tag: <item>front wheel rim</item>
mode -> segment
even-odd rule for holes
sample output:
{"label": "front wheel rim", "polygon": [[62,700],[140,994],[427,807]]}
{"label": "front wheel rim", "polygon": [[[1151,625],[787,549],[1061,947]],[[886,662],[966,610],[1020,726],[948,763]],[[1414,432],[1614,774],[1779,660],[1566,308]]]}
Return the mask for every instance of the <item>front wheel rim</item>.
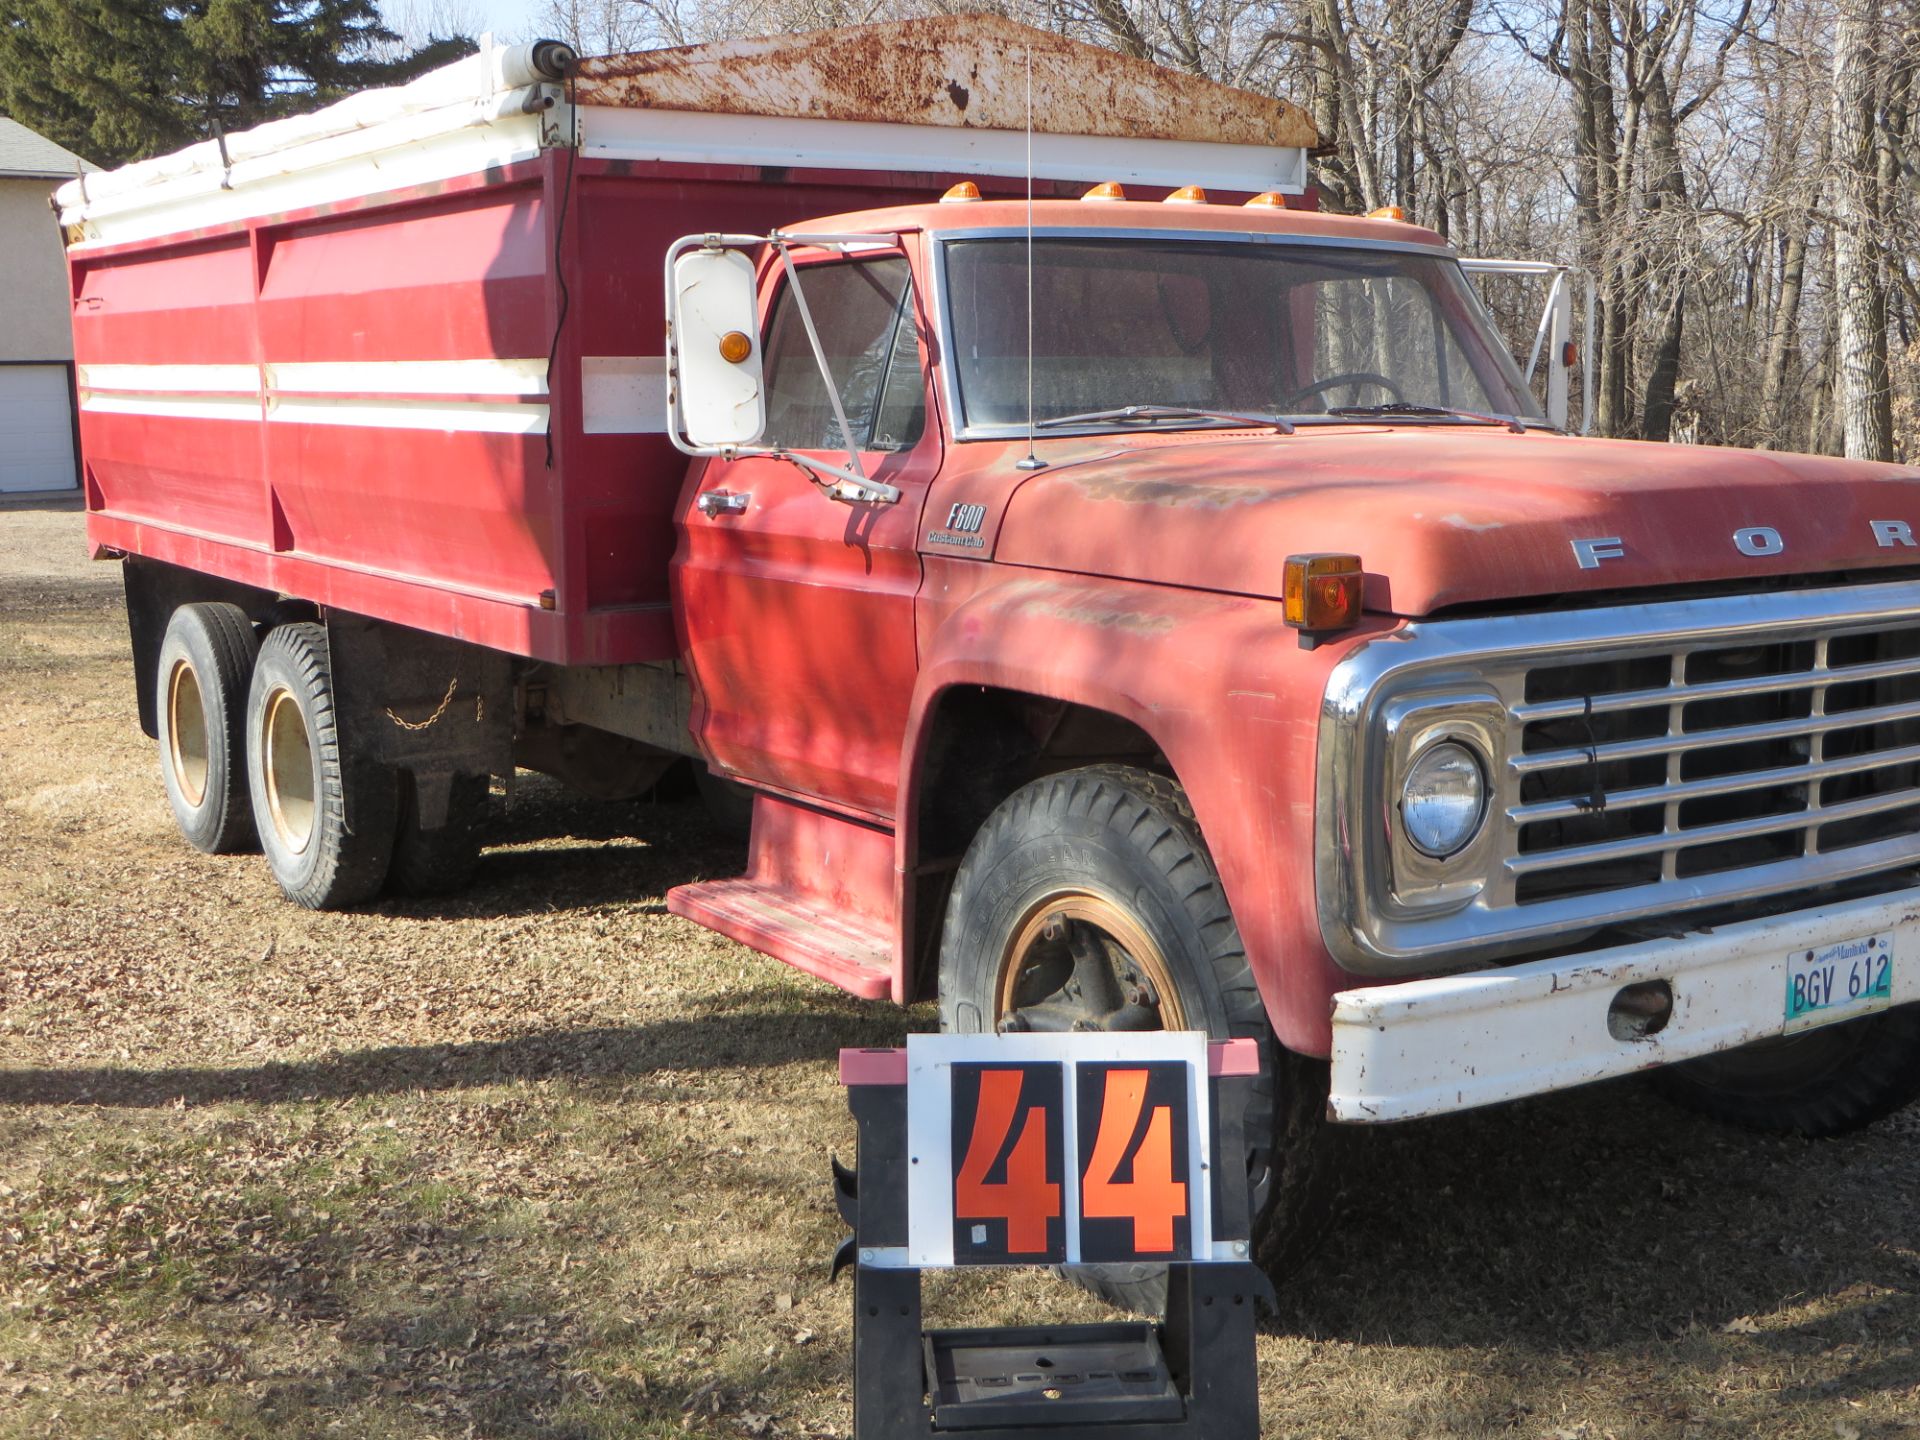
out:
{"label": "front wheel rim", "polygon": [[291,691],[281,686],[270,693],[263,711],[261,732],[263,771],[269,817],[279,842],[295,856],[304,852],[312,837],[316,811],[317,786],[311,741],[303,712]]}
{"label": "front wheel rim", "polygon": [[995,991],[995,1031],[1002,1032],[1139,1031],[1187,1029],[1189,1021],[1160,948],[1131,914],[1113,900],[1090,891],[1069,891],[1052,894],[1028,907],[1002,951]]}
{"label": "front wheel rim", "polygon": [[210,760],[210,746],[204,700],[196,672],[185,659],[176,662],[169,674],[167,690],[167,760],[178,792],[190,808],[198,809],[205,799]]}

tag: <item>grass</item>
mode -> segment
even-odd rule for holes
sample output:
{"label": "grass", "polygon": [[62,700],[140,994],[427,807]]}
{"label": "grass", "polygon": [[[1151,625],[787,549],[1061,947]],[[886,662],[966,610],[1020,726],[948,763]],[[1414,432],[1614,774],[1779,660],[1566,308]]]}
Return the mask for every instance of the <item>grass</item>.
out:
{"label": "grass", "polygon": [[[360,915],[312,915],[281,902],[257,857],[204,858],[177,841],[134,711],[115,570],[86,564],[77,514],[0,512],[0,1438],[843,1436],[850,1432],[848,1290],[826,1285],[826,1263],[842,1233],[827,1183],[828,1154],[851,1155],[853,1132],[832,1063],[840,1046],[891,1043],[930,1016],[858,1003],[663,912],[667,887],[739,863],[693,806],[584,804],[522,776],[472,891],[445,902],[388,902]],[[1259,1347],[1265,1434],[1275,1437],[1917,1437],[1920,1430],[1920,1122],[1911,1114],[1830,1145],[1720,1131],[1625,1083],[1398,1130],[1351,1134],[1341,1224],[1264,1325]],[[940,1277],[928,1285],[929,1317],[948,1322],[1096,1316],[1094,1303],[1042,1275]]]}

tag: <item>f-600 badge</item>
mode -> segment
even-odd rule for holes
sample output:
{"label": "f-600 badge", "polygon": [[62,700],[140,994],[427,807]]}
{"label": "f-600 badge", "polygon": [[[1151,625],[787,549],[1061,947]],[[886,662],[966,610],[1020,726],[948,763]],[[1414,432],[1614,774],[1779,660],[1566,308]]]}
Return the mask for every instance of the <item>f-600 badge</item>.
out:
{"label": "f-600 badge", "polygon": [[[1597,569],[1605,562],[1627,558],[1626,544],[1620,535],[1572,539],[1570,543],[1580,569]],[[1732,533],[1731,543],[1740,554],[1754,559],[1784,553],[1786,542],[1778,530],[1769,526],[1740,527]],[[1868,522],[1876,545],[1881,548],[1915,548],[1919,546],[1909,522],[1896,520],[1873,520]]]}
{"label": "f-600 badge", "polygon": [[955,503],[950,506],[944,529],[930,531],[926,538],[928,544],[977,549],[984,548],[984,542],[978,533],[985,519],[985,505],[973,503]]}

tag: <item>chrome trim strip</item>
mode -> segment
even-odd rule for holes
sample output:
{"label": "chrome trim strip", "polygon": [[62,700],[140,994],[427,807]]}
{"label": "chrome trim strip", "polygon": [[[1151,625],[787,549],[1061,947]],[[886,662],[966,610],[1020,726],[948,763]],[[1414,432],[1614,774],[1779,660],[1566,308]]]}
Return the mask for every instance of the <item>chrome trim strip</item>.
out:
{"label": "chrome trim strip", "polygon": [[[1920,745],[1798,765],[1608,793],[1608,810],[1629,809],[1648,805],[1747,792],[1865,772],[1898,764],[1920,763]],[[1506,813],[1517,824],[1574,817],[1588,812],[1588,804],[1582,800],[1551,800],[1515,805]]]}
{"label": "chrome trim strip", "polygon": [[[1416,621],[1359,646],[1335,667],[1323,699],[1317,761],[1316,892],[1322,936],[1337,961],[1357,973],[1392,977],[1459,969],[1557,944],[1571,944],[1602,926],[1789,894],[1880,871],[1920,864],[1920,833],[1711,874],[1666,877],[1645,887],[1513,904],[1517,872],[1538,867],[1503,863],[1472,877],[1483,886],[1467,903],[1419,908],[1395,900],[1391,810],[1382,789],[1390,760],[1383,737],[1386,708],[1407,698],[1470,700],[1492,688],[1518,712],[1528,668],[1888,630],[1920,622],[1920,581],[1901,581],[1455,620]],[[1746,740],[1848,729],[1917,713],[1909,704],[1599,746],[1602,758],[1623,753],[1663,753]],[[1520,801],[1520,775],[1547,767],[1534,762],[1589,763],[1585,749],[1522,757],[1495,755],[1489,829],[1500,829],[1493,853],[1518,858],[1519,824],[1539,817]],[[1700,829],[1701,840],[1813,825],[1920,803],[1920,793],[1907,793]],[[1859,762],[1863,770],[1901,763],[1901,752],[1890,750],[1828,762],[1816,755],[1793,776],[1797,782],[1849,771],[1824,767]],[[1877,678],[1875,665],[1823,671],[1828,685]],[[1775,777],[1748,772],[1711,782],[1760,789]],[[1681,705],[1695,693],[1678,684],[1647,703]],[[1665,833],[1657,848],[1669,851],[1693,843],[1683,834]],[[1554,866],[1578,863],[1577,851],[1552,851]],[[1689,797],[1666,788],[1660,803]]]}
{"label": "chrome trim strip", "polygon": [[1671,684],[1662,688],[1620,692],[1592,700],[1590,711],[1580,703],[1569,700],[1519,704],[1513,710],[1514,718],[1522,723],[1576,717],[1584,713],[1601,714],[1679,702],[1748,696],[1819,687],[1832,684],[1903,677],[1920,673],[1920,660],[1897,660],[1853,667],[1811,669],[1741,680],[1703,682],[1695,685]]}
{"label": "chrome trim strip", "polygon": [[1810,827],[1897,810],[1920,808],[1920,792],[1906,791],[1880,796],[1866,797],[1829,806],[1814,806],[1787,814],[1763,816],[1699,827],[1677,834],[1665,831],[1660,834],[1506,857],[1502,863],[1509,874],[1518,875],[1578,866],[1612,859],[1631,858],[1690,848],[1697,844],[1740,839],[1789,830],[1804,831]]}
{"label": "chrome trim strip", "polygon": [[1681,753],[1755,741],[1788,738],[1853,729],[1884,721],[1913,717],[1912,705],[1894,705],[1849,711],[1831,716],[1811,716],[1694,732],[1685,735],[1653,737],[1509,757],[1508,768],[1518,776],[1575,766],[1655,754]]}

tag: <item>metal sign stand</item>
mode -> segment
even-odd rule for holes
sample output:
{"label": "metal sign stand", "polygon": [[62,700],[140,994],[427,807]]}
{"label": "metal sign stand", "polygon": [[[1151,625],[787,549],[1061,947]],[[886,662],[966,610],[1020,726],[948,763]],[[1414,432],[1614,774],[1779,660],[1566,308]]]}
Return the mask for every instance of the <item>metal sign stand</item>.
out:
{"label": "metal sign stand", "polygon": [[[917,1162],[909,1139],[908,1060],[905,1050],[846,1050],[839,1061],[858,1129],[858,1173],[834,1163],[839,1212],[855,1229],[834,1261],[834,1273],[854,1267],[854,1440],[899,1440],[953,1433],[971,1440],[1031,1440],[1038,1430],[1065,1440],[1257,1440],[1259,1425],[1254,1341],[1257,1304],[1275,1304],[1268,1278],[1250,1261],[1250,1218],[1245,1167],[1238,1162],[1203,1165],[1211,1195],[1206,1253],[1168,1264],[1168,1308],[1164,1321],[926,1331],[922,1324],[921,1271],[909,1249],[909,1177]],[[1259,1055],[1253,1041],[1229,1041],[1208,1046],[1207,1156],[1244,1155],[1242,1118]],[[1123,1059],[1125,1037],[1107,1037]]]}

